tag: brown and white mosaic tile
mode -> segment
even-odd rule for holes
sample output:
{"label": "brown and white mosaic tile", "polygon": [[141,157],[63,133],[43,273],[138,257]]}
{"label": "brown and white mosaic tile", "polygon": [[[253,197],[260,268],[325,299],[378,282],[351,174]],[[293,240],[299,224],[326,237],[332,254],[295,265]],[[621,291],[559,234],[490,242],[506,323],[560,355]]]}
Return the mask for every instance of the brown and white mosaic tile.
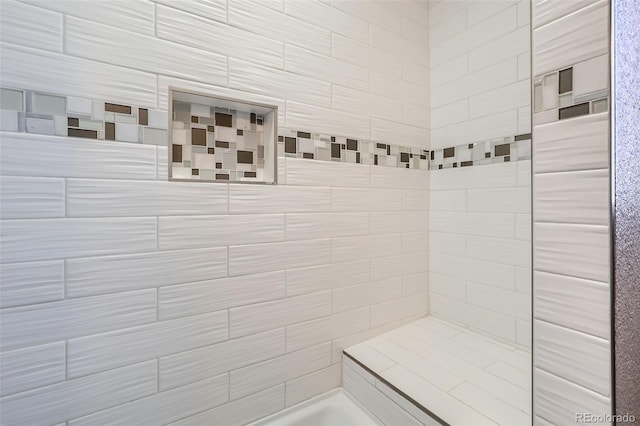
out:
{"label": "brown and white mosaic tile", "polygon": [[278,143],[278,155],[287,157],[313,159],[315,160],[394,167],[428,170],[428,159],[429,151],[414,147],[392,145],[379,143],[367,140],[285,129],[279,132]]}
{"label": "brown and white mosaic tile", "polygon": [[[473,166],[531,159],[531,134],[512,136],[430,151],[419,148],[314,132],[310,129],[278,129],[278,138],[274,148],[267,146],[271,139],[266,134],[266,119],[265,115],[174,100],[170,127],[169,112],[114,102],[43,93],[19,89],[1,88],[1,110],[0,130],[164,146],[169,146],[172,179],[179,179],[234,182],[272,182],[260,175],[267,160],[264,156],[275,149],[276,156],[377,166],[428,170]],[[552,74],[550,82],[556,98],[571,95],[573,71],[563,70]],[[564,118],[581,113],[582,95],[581,104],[564,106],[554,111]],[[590,113],[601,111],[602,98],[588,101]]]}
{"label": "brown and white mosaic tile", "polygon": [[586,115],[607,112],[609,108],[608,67],[608,54],[584,61],[573,66],[538,76],[533,79],[534,92],[533,97],[534,124],[541,124],[564,120]]}
{"label": "brown and white mosaic tile", "polygon": [[179,101],[174,100],[171,144],[171,166],[173,179],[190,179],[233,182],[263,182],[262,175],[265,164],[265,144],[270,141],[264,125],[265,116],[253,113]]}
{"label": "brown and white mosaic tile", "polygon": [[437,150],[431,151],[430,156],[430,169],[435,170],[451,168],[474,166],[525,160],[531,159],[531,133],[460,145]]}

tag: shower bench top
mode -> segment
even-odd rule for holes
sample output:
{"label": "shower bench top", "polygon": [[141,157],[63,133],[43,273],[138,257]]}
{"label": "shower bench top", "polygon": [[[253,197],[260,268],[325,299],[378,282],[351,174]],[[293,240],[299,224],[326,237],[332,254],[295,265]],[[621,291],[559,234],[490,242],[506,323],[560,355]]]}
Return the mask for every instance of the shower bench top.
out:
{"label": "shower bench top", "polygon": [[393,389],[404,398],[406,404],[410,404],[443,423],[454,425],[480,424],[531,425],[531,355],[527,350],[474,332],[441,319],[428,316],[368,340],[345,349],[344,368],[369,372],[376,380]]}

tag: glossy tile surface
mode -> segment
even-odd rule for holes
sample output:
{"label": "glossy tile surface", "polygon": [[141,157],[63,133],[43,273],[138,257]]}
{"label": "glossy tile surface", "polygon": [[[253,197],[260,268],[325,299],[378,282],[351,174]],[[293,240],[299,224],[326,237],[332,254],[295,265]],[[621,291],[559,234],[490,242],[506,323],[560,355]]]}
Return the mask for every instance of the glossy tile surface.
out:
{"label": "glossy tile surface", "polygon": [[[375,403],[384,415],[392,415],[393,410],[385,407],[386,402],[365,384],[368,380],[377,389],[390,384],[428,410],[451,424],[484,424],[525,425],[531,423],[531,357],[529,353],[501,341],[489,339],[453,324],[430,316],[418,320],[345,349],[346,353],[384,380],[375,377],[347,358],[343,367],[345,376],[345,387],[359,385],[361,402],[367,407]],[[400,406],[411,403],[405,400]]]}
{"label": "glossy tile surface", "polygon": [[533,106],[533,160],[532,164],[534,196],[532,221],[534,247],[533,280],[534,318],[533,335],[535,359],[534,366],[534,398],[535,424],[563,424],[582,420],[575,413],[596,411],[605,415],[611,411],[611,332],[610,209],[610,90],[610,2],[606,0],[589,0],[570,2],[549,2],[534,0],[532,4],[533,26],[532,38]]}

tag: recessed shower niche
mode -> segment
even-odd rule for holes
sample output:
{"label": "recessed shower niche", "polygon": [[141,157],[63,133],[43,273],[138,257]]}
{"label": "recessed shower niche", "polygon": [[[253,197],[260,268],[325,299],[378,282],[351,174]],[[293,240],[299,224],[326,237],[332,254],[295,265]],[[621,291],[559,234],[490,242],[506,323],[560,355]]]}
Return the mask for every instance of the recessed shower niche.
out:
{"label": "recessed shower niche", "polygon": [[231,182],[275,184],[277,163],[276,150],[277,124],[277,106],[252,103],[239,100],[196,93],[178,89],[170,88],[169,157],[169,180],[193,180],[217,182]]}

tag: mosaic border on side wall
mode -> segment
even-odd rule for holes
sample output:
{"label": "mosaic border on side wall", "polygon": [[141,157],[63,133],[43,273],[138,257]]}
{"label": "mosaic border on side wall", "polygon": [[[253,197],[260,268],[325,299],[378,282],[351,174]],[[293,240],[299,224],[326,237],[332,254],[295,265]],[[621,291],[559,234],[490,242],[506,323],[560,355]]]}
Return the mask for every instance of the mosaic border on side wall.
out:
{"label": "mosaic border on side wall", "polygon": [[[19,132],[163,146],[168,146],[168,111],[76,97],[52,94],[20,89],[0,88],[1,110],[0,131]],[[531,158],[531,134],[517,135],[466,144],[430,151],[415,147],[391,144],[343,136],[311,132],[304,130],[278,128],[277,154],[281,157],[285,157],[411,169],[432,170],[492,164],[513,161],[527,160]]]}

